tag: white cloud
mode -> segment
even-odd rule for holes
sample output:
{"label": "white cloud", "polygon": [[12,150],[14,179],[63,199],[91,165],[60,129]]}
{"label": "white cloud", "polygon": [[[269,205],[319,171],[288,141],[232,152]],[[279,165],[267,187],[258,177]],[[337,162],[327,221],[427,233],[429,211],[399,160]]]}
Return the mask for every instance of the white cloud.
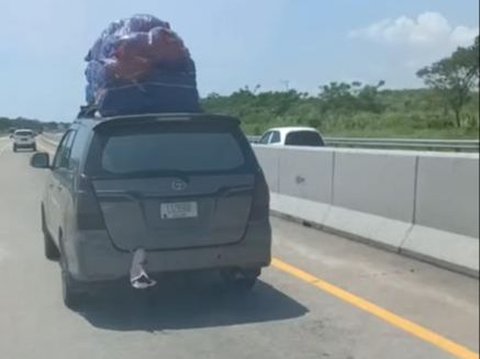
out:
{"label": "white cloud", "polygon": [[450,36],[450,40],[454,43],[461,45],[470,45],[473,39],[479,34],[479,30],[477,26],[477,28],[470,28],[463,26],[459,26],[455,28],[451,32]]}
{"label": "white cloud", "polygon": [[472,44],[474,37],[478,35],[479,28],[462,25],[454,25],[438,12],[426,12],[414,17],[403,16],[393,19],[388,18],[378,21],[367,26],[350,32],[347,37],[356,41],[360,40],[372,43],[374,47],[362,45],[368,55],[368,61],[374,68],[368,73],[371,78],[384,78],[388,84],[400,83],[409,84],[420,84],[421,82],[415,75],[417,70],[451,54],[459,46],[467,46]]}
{"label": "white cloud", "polygon": [[441,14],[436,12],[426,12],[419,15],[415,18],[411,18],[406,16],[401,16],[395,19],[384,19],[374,23],[364,28],[354,30],[349,33],[349,38],[369,40],[392,45],[401,45],[411,47],[415,47],[432,50],[433,48],[437,52],[445,54],[459,46],[465,46],[471,44],[474,38],[479,32],[478,27],[454,26]]}

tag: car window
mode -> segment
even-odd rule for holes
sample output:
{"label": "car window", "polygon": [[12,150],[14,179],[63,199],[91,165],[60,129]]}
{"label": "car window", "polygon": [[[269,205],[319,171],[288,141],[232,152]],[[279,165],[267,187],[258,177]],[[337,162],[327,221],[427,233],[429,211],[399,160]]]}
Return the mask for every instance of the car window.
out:
{"label": "car window", "polygon": [[269,142],[270,134],[271,136],[271,131],[267,132],[261,137],[261,138],[258,143],[261,144],[268,144]]}
{"label": "car window", "polygon": [[311,131],[295,131],[287,134],[285,141],[285,145],[308,146],[322,146],[324,145],[323,141],[321,137],[317,132]]}
{"label": "car window", "polygon": [[242,146],[235,134],[228,129],[209,128],[204,126],[184,125],[165,126],[161,125],[148,127],[134,132],[122,130],[116,130],[99,136],[102,145],[100,150],[93,149],[98,155],[89,157],[89,173],[110,176],[121,175],[154,175],[158,173],[173,171],[179,171],[191,173],[229,172],[239,170],[248,165]]}
{"label": "car window", "polygon": [[279,143],[280,141],[280,132],[278,131],[273,131],[270,139],[269,143]]}
{"label": "car window", "polygon": [[73,142],[75,135],[75,131],[72,130],[67,132],[62,139],[55,155],[53,163],[53,169],[62,168],[70,168],[69,164],[70,154]]}
{"label": "car window", "polygon": [[17,136],[33,136],[33,133],[30,131],[16,131],[14,134]]}
{"label": "car window", "polygon": [[75,130],[75,136],[70,153],[69,164],[69,169],[79,168],[78,167],[84,153],[86,142],[90,132],[84,127],[80,127]]}

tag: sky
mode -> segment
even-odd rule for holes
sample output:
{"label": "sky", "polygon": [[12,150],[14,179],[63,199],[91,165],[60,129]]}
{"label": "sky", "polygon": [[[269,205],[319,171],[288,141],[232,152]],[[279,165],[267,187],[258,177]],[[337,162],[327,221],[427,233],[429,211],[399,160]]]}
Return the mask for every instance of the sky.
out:
{"label": "sky", "polygon": [[71,121],[84,101],[85,67],[84,56],[104,28],[112,21],[139,13],[151,14],[169,22],[171,26],[183,39],[196,63],[198,87],[202,97],[210,93],[228,94],[244,86],[255,87],[258,83],[262,90],[281,90],[291,88],[316,94],[320,85],[333,81],[359,81],[372,84],[384,79],[388,88],[409,88],[423,86],[414,73],[421,67],[450,54],[456,47],[469,45],[478,33],[479,23],[479,0],[338,0],[334,1],[308,0],[118,0],[112,1],[90,0],[0,0],[2,19],[0,34],[0,116],[37,118],[43,121]]}

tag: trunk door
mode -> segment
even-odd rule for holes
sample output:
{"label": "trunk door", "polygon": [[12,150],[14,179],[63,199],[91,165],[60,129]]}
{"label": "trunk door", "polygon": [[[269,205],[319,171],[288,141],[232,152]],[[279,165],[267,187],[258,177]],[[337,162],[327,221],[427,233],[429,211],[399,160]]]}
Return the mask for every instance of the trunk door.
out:
{"label": "trunk door", "polygon": [[133,250],[139,247],[151,250],[175,249],[230,244],[241,240],[247,227],[253,197],[255,176],[250,156],[244,145],[238,126],[192,122],[182,123],[160,123],[109,127],[99,132],[94,140],[88,162],[95,194],[98,200],[107,229],[114,244],[123,250]]}

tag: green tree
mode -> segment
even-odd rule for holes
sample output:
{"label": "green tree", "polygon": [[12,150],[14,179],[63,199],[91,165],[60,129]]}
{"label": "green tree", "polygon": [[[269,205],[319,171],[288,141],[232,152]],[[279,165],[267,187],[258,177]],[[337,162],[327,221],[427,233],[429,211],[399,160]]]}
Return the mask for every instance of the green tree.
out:
{"label": "green tree", "polygon": [[[323,113],[330,112],[342,112],[349,113],[354,110],[356,101],[355,97],[352,93],[352,85],[342,82],[341,83],[335,82],[331,82],[330,84],[321,86],[321,91],[319,95],[319,98],[321,102],[321,108]],[[353,86],[357,87],[357,82]]]}
{"label": "green tree", "polygon": [[375,85],[364,85],[357,81],[350,83],[352,84],[332,82],[330,84],[322,86],[319,98],[322,104],[322,112],[345,113],[349,114],[353,112],[367,112],[380,113],[384,110],[384,106],[379,99],[379,89],[386,83],[382,80]]}
{"label": "green tree", "polygon": [[385,108],[384,104],[380,102],[379,97],[379,90],[386,82],[382,80],[376,85],[366,85],[360,88],[357,95],[357,109],[361,111],[377,113],[383,112]]}
{"label": "green tree", "polygon": [[479,70],[479,37],[477,36],[473,45],[466,48],[459,47],[450,57],[445,58],[419,70],[416,75],[424,80],[426,85],[432,88],[438,92],[453,111],[455,116],[455,127],[461,127],[461,115],[463,107],[472,99],[472,90],[478,88]]}

